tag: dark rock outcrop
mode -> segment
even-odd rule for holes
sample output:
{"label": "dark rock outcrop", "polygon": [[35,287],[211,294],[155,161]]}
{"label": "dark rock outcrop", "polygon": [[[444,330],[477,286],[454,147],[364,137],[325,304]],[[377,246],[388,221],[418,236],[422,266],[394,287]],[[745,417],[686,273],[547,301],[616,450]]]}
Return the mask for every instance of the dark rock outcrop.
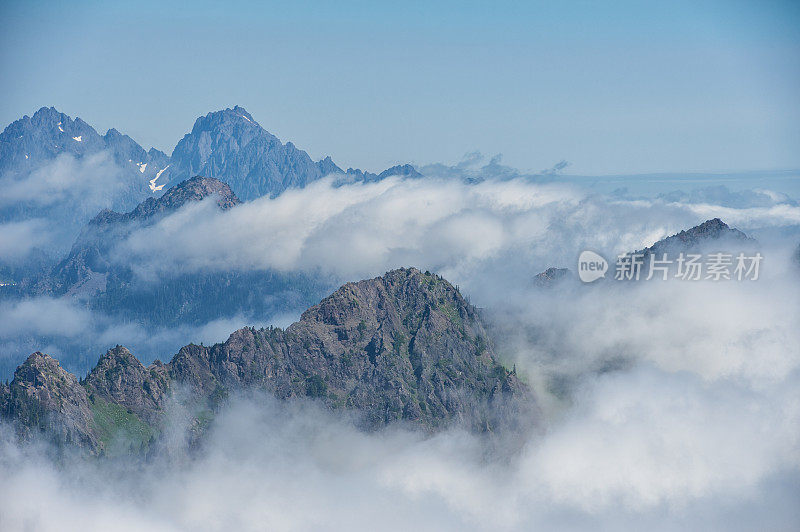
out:
{"label": "dark rock outcrop", "polygon": [[13,379],[0,396],[0,410],[4,417],[14,419],[20,435],[26,438],[37,432],[41,431],[58,444],[70,444],[91,449],[97,449],[100,443],[92,428],[93,417],[86,392],[76,377],[62,368],[57,360],[45,354],[37,352],[29,356],[27,360],[15,370]]}
{"label": "dark rock outcrop", "polygon": [[83,383],[89,395],[95,394],[107,402],[117,404],[132,412],[151,423],[157,422],[157,416],[162,409],[169,390],[169,378],[166,366],[158,362],[146,367],[124,347],[118,345],[105,354],[87,376]]}
{"label": "dark rock outcrop", "polygon": [[568,276],[570,272],[570,270],[566,268],[559,268],[551,267],[538,274],[534,277],[533,284],[539,287],[551,287],[557,284]]}

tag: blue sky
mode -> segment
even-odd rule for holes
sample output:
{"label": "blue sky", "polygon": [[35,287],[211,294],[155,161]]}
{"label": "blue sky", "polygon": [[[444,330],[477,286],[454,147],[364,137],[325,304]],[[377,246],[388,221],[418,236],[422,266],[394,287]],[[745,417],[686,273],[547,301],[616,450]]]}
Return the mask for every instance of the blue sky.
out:
{"label": "blue sky", "polygon": [[479,150],[489,156],[502,152],[505,163],[524,169],[545,169],[563,158],[571,162],[570,174],[733,171],[800,168],[800,3],[787,1],[599,2],[390,2],[113,2],[48,2],[5,0],[0,6],[0,127],[47,104],[81,117],[100,129],[116,127],[147,147],[152,145],[169,152],[199,114],[237,104],[245,106],[266,129],[319,157],[329,154],[341,165],[379,170],[397,162],[456,162],[468,151]]}

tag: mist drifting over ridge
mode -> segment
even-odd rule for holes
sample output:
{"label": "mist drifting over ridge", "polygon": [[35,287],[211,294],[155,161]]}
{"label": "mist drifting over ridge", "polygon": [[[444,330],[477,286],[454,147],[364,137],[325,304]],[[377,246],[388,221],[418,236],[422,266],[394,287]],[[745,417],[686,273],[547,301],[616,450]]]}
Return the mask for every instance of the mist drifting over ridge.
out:
{"label": "mist drifting over ridge", "polygon": [[[368,435],[311,403],[287,407],[260,395],[239,397],[224,408],[201,451],[190,451],[177,428],[169,456],[139,468],[115,461],[93,463],[71,458],[53,462],[44,447],[20,448],[7,433],[3,441],[2,474],[16,487],[1,513],[9,526],[104,528],[123,516],[132,529],[302,529],[382,526],[388,529],[528,529],[534,526],[563,529],[616,529],[645,525],[654,529],[706,528],[747,530],[757,526],[790,530],[797,521],[796,498],[800,481],[798,367],[800,360],[798,270],[792,259],[799,211],[791,202],[740,208],[704,203],[630,199],[588,193],[576,186],[511,179],[468,184],[459,179],[390,180],[336,187],[328,180],[220,213],[205,202],[189,205],[119,244],[120,256],[141,266],[141,275],[168,275],[177,268],[246,269],[269,267],[317,271],[336,279],[367,277],[397,264],[412,263],[441,272],[486,312],[501,333],[500,352],[532,386],[545,409],[544,426],[511,455],[494,455],[481,437],[455,429],[427,437],[400,427]],[[610,254],[637,249],[719,213],[735,227],[762,236],[763,276],[753,283],[651,283],[628,287],[563,284],[544,291],[531,284],[531,275],[551,265],[573,267],[578,251],[587,246]],[[177,404],[173,414],[176,428],[189,417]],[[91,330],[91,317],[75,325],[76,330]]]}

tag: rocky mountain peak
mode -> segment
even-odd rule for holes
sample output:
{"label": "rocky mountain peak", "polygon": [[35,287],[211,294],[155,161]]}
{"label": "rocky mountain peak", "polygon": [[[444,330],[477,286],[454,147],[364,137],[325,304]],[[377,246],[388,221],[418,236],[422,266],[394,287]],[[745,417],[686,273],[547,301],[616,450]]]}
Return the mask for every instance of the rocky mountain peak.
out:
{"label": "rocky mountain peak", "polygon": [[[167,192],[159,198],[152,198],[152,203],[158,206],[157,211],[169,211],[176,210],[189,202],[200,201],[211,196],[217,196],[217,204],[223,211],[242,203],[228,184],[218,179],[199,175],[182,182],[167,190]],[[143,207],[142,211],[149,211]]]}
{"label": "rocky mountain peak", "polygon": [[168,189],[160,198],[148,198],[129,213],[118,213],[105,208],[90,221],[90,226],[102,226],[108,224],[115,224],[133,221],[146,221],[156,216],[176,211],[188,203],[202,200],[212,196],[217,196],[217,205],[224,211],[241,203],[238,197],[234,194],[229,185],[217,179],[201,176],[195,176]]}
{"label": "rocky mountain peak", "polygon": [[229,183],[238,196],[245,200],[265,195],[275,196],[287,188],[300,187],[323,176],[323,162],[315,163],[306,152],[299,150],[291,143],[284,144],[276,137],[261,127],[244,108],[236,106],[219,111],[212,112],[196,120],[191,132],[180,139],[173,152],[169,175],[172,182],[199,174],[222,179]]}
{"label": "rocky mountain peak", "polygon": [[45,384],[50,380],[68,379],[73,376],[61,368],[60,363],[49,355],[37,351],[28,356],[24,363],[18,367],[14,374],[14,381],[21,385],[41,386]]}
{"label": "rocky mountain peak", "polygon": [[252,116],[243,106],[235,105],[231,111],[236,114],[240,116],[253,124],[258,125],[255,121]]}
{"label": "rocky mountain peak", "polygon": [[95,368],[90,374],[98,370],[108,369],[110,367],[131,365],[144,367],[126,347],[119,345],[117,345],[100,358]]}
{"label": "rocky mountain peak", "polygon": [[197,118],[190,134],[184,137],[184,139],[190,136],[198,137],[204,133],[213,138],[229,139],[239,137],[250,139],[254,136],[265,134],[275,138],[260,126],[245,109],[237,105],[233,108],[227,108],[223,110],[210,112],[203,116]]}
{"label": "rocky mountain peak", "polygon": [[43,291],[51,290],[57,293],[70,293],[74,295],[90,296],[105,289],[107,273],[113,269],[112,250],[115,245],[128,236],[134,228],[155,224],[165,216],[179,209],[188,203],[212,197],[216,198],[216,205],[224,211],[242,203],[227,184],[216,179],[197,176],[170,188],[163,196],[157,198],[151,197],[142,202],[129,212],[121,213],[106,209],[97,214],[82,230],[72,247],[68,256],[57,265],[46,284],[38,288]]}
{"label": "rocky mountain peak", "polygon": [[557,284],[568,276],[570,272],[570,270],[566,268],[549,267],[544,271],[536,275],[533,280],[533,285],[540,287],[551,287]]}
{"label": "rocky mountain peak", "polygon": [[0,172],[10,172],[23,173],[34,167],[37,162],[47,161],[62,153],[67,153],[77,157],[104,149],[103,140],[92,127],[79,118],[73,119],[52,107],[42,107],[30,117],[25,116],[9,125],[0,135]]}
{"label": "rocky mountain peak", "polygon": [[475,309],[468,304],[455,287],[441,277],[411,267],[392,270],[380,277],[346,284],[303,314],[300,321],[314,321],[331,325],[359,324],[361,319],[374,319],[376,309],[380,315],[396,314],[399,318],[404,318],[413,313],[418,313],[427,307],[438,310],[443,305],[460,317],[474,316]]}
{"label": "rocky mountain peak", "polygon": [[91,397],[98,397],[107,402],[117,404],[147,420],[154,420],[162,407],[168,387],[166,371],[161,363],[146,367],[125,347],[118,345],[100,358],[96,366],[89,372],[83,384]]}
{"label": "rocky mountain peak", "polygon": [[35,352],[15,371],[13,380],[5,390],[0,400],[0,412],[18,419],[17,428],[21,436],[29,437],[37,430],[41,430],[57,441],[93,448],[98,444],[91,430],[92,415],[85,392],[76,377],[62,368],[57,360],[40,352]]}
{"label": "rocky mountain peak", "polygon": [[738,229],[730,227],[719,218],[713,218],[693,227],[661,240],[640,252],[646,255],[664,253],[672,253],[691,250],[707,245],[713,242],[719,245],[733,244],[751,246],[757,242]]}
{"label": "rocky mountain peak", "polygon": [[716,238],[725,235],[732,235],[738,238],[747,238],[745,234],[737,229],[730,227],[719,218],[713,218],[687,230],[681,232],[676,235],[684,240],[690,240]]}
{"label": "rocky mountain peak", "polygon": [[29,118],[25,116],[20,120],[29,122],[30,125],[36,128],[49,129],[57,129],[57,125],[71,125],[73,121],[69,116],[59,111],[54,107],[41,107]]}
{"label": "rocky mountain peak", "polygon": [[387,177],[393,176],[397,176],[418,178],[423,176],[417,171],[413,165],[409,164],[403,164],[394,166],[378,174],[378,180],[383,179]]}

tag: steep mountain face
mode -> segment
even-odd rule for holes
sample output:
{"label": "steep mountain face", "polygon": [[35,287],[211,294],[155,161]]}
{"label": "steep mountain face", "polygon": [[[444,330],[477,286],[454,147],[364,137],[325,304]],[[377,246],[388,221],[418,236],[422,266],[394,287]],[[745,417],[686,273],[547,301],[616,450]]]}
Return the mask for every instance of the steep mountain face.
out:
{"label": "steep mountain face", "polygon": [[228,182],[242,199],[248,200],[265,195],[276,196],[288,188],[301,188],[310,182],[329,174],[343,172],[328,158],[314,162],[306,152],[298,149],[290,142],[285,144],[260,126],[244,108],[236,107],[210,113],[197,119],[191,132],[179,141],[172,154],[172,163],[169,172],[171,182],[183,179],[188,176],[200,174],[214,177]]}
{"label": "steep mountain face", "polygon": [[92,428],[92,414],[87,395],[85,390],[76,377],[63,369],[56,360],[47,355],[37,352],[29,356],[25,362],[18,367],[10,384],[4,385],[0,391],[0,412],[6,417],[17,421],[16,425],[21,435],[27,437],[40,430],[57,443],[71,444],[92,449],[98,448],[100,442]]}
{"label": "steep mountain face", "polygon": [[42,107],[31,117],[25,116],[11,124],[0,134],[0,172],[5,173],[11,171],[20,173],[33,168],[40,162],[52,159],[62,153],[68,153],[78,157],[101,150],[106,147],[104,140],[95,130],[80,118],[72,119],[67,115],[59,112],[54,108]]}
{"label": "steep mountain face", "polygon": [[116,346],[105,354],[87,376],[83,384],[88,395],[95,401],[99,398],[111,404],[116,404],[150,423],[156,424],[158,413],[163,410],[169,387],[169,377],[166,367],[158,361],[147,368],[123,346]]}
{"label": "steep mountain face", "polygon": [[306,152],[297,148],[290,142],[284,144],[276,137],[261,127],[243,107],[236,107],[210,113],[197,119],[191,132],[181,139],[172,154],[171,165],[166,174],[171,184],[197,174],[214,177],[229,183],[238,196],[246,201],[265,195],[274,197],[290,188],[301,188],[318,179],[333,174],[340,174],[343,182],[368,182],[377,181],[389,176],[420,177],[419,173],[410,165],[398,165],[378,174],[369,173],[356,169],[341,170],[329,157],[314,162]]}
{"label": "steep mountain face", "polygon": [[[55,438],[84,447],[91,452],[108,452],[115,442],[124,441],[124,448],[142,448],[160,430],[166,403],[177,389],[190,390],[194,403],[212,412],[227,395],[249,388],[262,389],[282,400],[310,396],[334,410],[344,409],[356,412],[364,428],[376,429],[401,420],[431,431],[457,422],[480,432],[525,427],[535,421],[537,411],[529,388],[498,362],[479,314],[452,285],[440,277],[411,268],[391,271],[381,277],[345,285],[303,314],[301,320],[284,330],[243,328],[233,333],[226,342],[207,347],[192,344],[182,348],[167,365],[157,362],[146,368],[126,349],[119,346],[105,354],[81,385],[48,356],[35,353],[18,369],[11,384],[2,391],[2,413],[17,424],[24,436],[39,428]],[[47,368],[32,374],[30,367]]]}
{"label": "steep mountain face", "polygon": [[437,276],[412,269],[393,270],[380,278],[348,284],[303,314],[301,320],[283,331],[278,329],[264,330],[240,329],[225,342],[211,347],[186,346],[170,362],[170,374],[175,381],[188,383],[203,396],[241,386],[258,385],[283,398],[306,395],[321,398],[331,407],[352,407],[364,413],[366,426],[377,427],[402,419],[433,428],[451,420],[466,421],[476,427],[493,427],[497,421],[481,410],[483,402],[500,402],[524,388],[516,378],[499,364],[493,354],[490,341],[475,308],[468,304],[453,286]]}

